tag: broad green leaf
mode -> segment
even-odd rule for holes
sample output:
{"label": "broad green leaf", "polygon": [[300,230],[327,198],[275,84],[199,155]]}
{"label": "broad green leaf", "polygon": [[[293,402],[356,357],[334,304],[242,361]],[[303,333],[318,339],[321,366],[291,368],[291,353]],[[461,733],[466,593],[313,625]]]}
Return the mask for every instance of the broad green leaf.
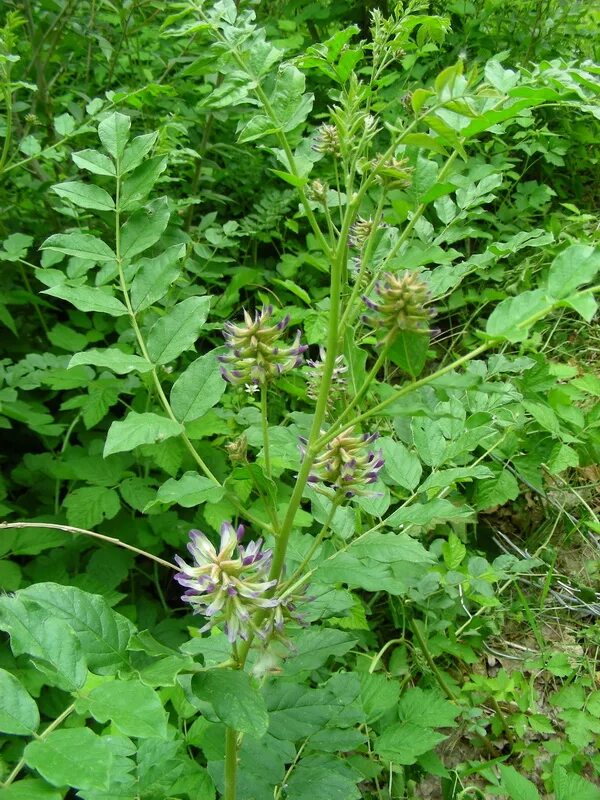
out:
{"label": "broad green leaf", "polygon": [[107,368],[118,374],[127,374],[131,372],[138,372],[143,373],[152,370],[152,365],[143,357],[123,352],[115,347],[104,349],[91,349],[83,352],[77,353],[72,357],[69,363],[69,368],[82,364],[100,367]]}
{"label": "broad green leaf", "polygon": [[241,670],[216,669],[194,675],[192,681],[192,690],[195,696],[210,703],[220,720],[235,730],[260,738],[266,733],[269,722],[269,718],[262,694],[253,684],[249,675]]}
{"label": "broad green leaf", "polygon": [[142,444],[148,444],[157,443],[174,436],[180,435],[183,431],[183,426],[178,422],[151,412],[139,413],[131,411],[124,420],[112,422],[108,432],[104,449],[104,457],[119,452],[127,452]]}
{"label": "broad green leaf", "polygon": [[163,317],[156,322],[150,330],[147,341],[148,354],[155,364],[165,364],[173,360],[186,350],[193,346],[207,318],[210,304],[210,296],[195,296],[182,301],[173,308]]}
{"label": "broad green leaf", "polygon": [[37,669],[45,675],[49,683],[69,692],[73,692],[82,687],[86,681],[87,673],[86,663],[80,644],[73,631],[63,620],[50,616],[47,608],[39,608],[33,604],[23,602],[19,593],[16,597],[0,596],[0,629],[8,632],[11,638],[11,647],[15,655],[29,654]]}
{"label": "broad green leaf", "polygon": [[126,147],[121,162],[121,174],[124,174],[136,168],[150,151],[154,145],[158,137],[158,131],[141,135],[134,138]]}
{"label": "broad green leaf", "polygon": [[188,422],[200,418],[210,409],[218,403],[226,388],[226,381],[222,378],[219,363],[213,350],[197,359],[180,375],[173,385],[170,396],[170,401],[174,415],[180,422]]}
{"label": "broad green leaf", "polygon": [[441,425],[438,421],[425,419],[421,417],[413,417],[411,425],[414,444],[419,457],[421,461],[434,468],[443,464],[447,457],[446,454],[448,444]]}
{"label": "broad green leaf", "polygon": [[77,635],[91,670],[103,674],[114,671],[115,667],[124,667],[127,663],[127,647],[133,631],[133,623],[111,609],[103,597],[86,592],[76,587],[47,582],[35,584],[19,592],[19,597],[29,600],[48,610],[53,616],[64,620]]}
{"label": "broad green leaf", "polygon": [[115,167],[110,158],[96,150],[90,149],[86,149],[72,154],[73,160],[77,166],[94,174],[109,176],[115,176],[116,172]]}
{"label": "broad green leaf", "polygon": [[54,118],[53,122],[55,131],[61,136],[68,136],[74,132],[76,127],[76,122],[73,116],[68,113],[64,113]]}
{"label": "broad green leaf", "polygon": [[132,258],[157,243],[166,228],[170,217],[167,198],[163,197],[155,200],[144,207],[134,212],[124,224],[121,229],[121,257],[126,258]]}
{"label": "broad green leaf", "polygon": [[467,551],[465,546],[455,533],[451,531],[447,541],[442,544],[442,552],[445,565],[451,570],[457,569],[465,557]]}
{"label": "broad green leaf", "polygon": [[75,233],[69,233],[65,234],[55,234],[46,239],[39,249],[46,250],[50,250],[99,263],[115,261],[116,257],[112,249],[101,239],[89,234]]}
{"label": "broad green leaf", "polygon": [[[136,757],[137,763],[136,777],[137,783],[135,790],[139,797],[158,798],[163,798],[179,796],[183,789],[176,789],[178,779],[182,774],[186,765],[193,765],[191,761],[180,753],[182,744],[181,740],[167,741],[163,739],[153,738],[140,741]],[[207,792],[207,800],[214,800],[214,793]],[[204,772],[210,789],[211,782],[209,776]],[[203,793],[196,797],[203,798]]]}
{"label": "broad green leaf", "polygon": [[265,689],[270,722],[269,733],[278,739],[285,741],[296,741],[307,737],[325,727],[331,718],[336,716],[339,712],[339,706],[332,694],[325,689],[321,688],[316,689],[307,687],[298,683],[289,683],[282,681],[268,683]]}
{"label": "broad green leaf", "polygon": [[29,778],[24,778],[2,789],[2,800],[62,800],[64,793],[60,790],[48,785],[45,781]]}
{"label": "broad green leaf", "polygon": [[414,764],[419,756],[431,750],[447,737],[427,727],[423,727],[413,722],[402,721],[385,728],[382,734],[375,743],[375,751],[386,761],[391,761],[397,764],[407,765]]}
{"label": "broad green leaf", "polygon": [[495,88],[504,93],[513,88],[519,82],[520,78],[519,73],[509,69],[504,69],[498,61],[490,59],[486,64],[484,71],[486,80]]}
{"label": "broad green leaf", "polygon": [[66,509],[67,520],[70,525],[87,529],[94,528],[105,520],[114,518],[120,510],[119,496],[115,489],[103,486],[83,486],[75,489],[69,493],[63,502]]}
{"label": "broad green leaf", "polygon": [[57,195],[66,199],[78,206],[83,208],[104,211],[113,211],[115,207],[113,199],[105,190],[98,186],[77,181],[70,181],[52,186],[51,188]]}
{"label": "broad green leaf", "polygon": [[138,312],[145,310],[166,295],[169,289],[179,277],[180,269],[176,264],[185,254],[185,245],[178,244],[170,247],[154,258],[143,258],[137,261],[136,274],[131,285],[130,295],[133,311]]}
{"label": "broad green leaf", "polygon": [[532,325],[551,310],[552,302],[543,290],[535,289],[504,300],[494,309],[487,322],[486,331],[492,337],[505,339],[514,343],[525,340]]}
{"label": "broad green leaf", "polygon": [[388,350],[388,357],[402,370],[415,379],[421,373],[427,360],[427,355],[429,347],[429,336],[426,332],[404,331],[399,331]]}
{"label": "broad green leaf", "polygon": [[0,732],[16,735],[32,736],[39,727],[40,717],[36,703],[16,677],[0,667]]}
{"label": "broad green leaf", "polygon": [[493,477],[493,473],[489,468],[479,465],[476,466],[451,468],[432,472],[419,488],[420,491],[426,491],[432,489],[439,489],[448,487],[460,482],[469,482],[475,479],[483,479]]}
{"label": "broad green leaf", "polygon": [[99,736],[87,727],[52,731],[44,740],[30,742],[25,749],[24,758],[27,765],[38,772],[51,784],[59,787],[72,786],[82,790],[108,790],[115,775],[124,776],[135,767],[131,760],[117,754],[111,746],[110,738]]}
{"label": "broad green leaf", "polygon": [[135,680],[115,680],[103,684],[93,689],[83,702],[97,721],[104,723],[110,719],[124,735],[142,738],[165,738],[167,730],[167,716],[159,696],[154,689]]}
{"label": "broad green leaf", "polygon": [[239,133],[239,142],[251,141],[280,130],[287,132],[292,130],[302,123],[306,119],[312,108],[314,98],[312,94],[304,94],[306,77],[294,65],[286,64],[279,68],[269,100],[273,117],[261,114],[255,114]]}
{"label": "broad green leaf", "polygon": [[518,483],[512,473],[505,469],[503,469],[491,479],[482,481],[477,484],[476,491],[476,505],[477,509],[482,510],[495,507],[499,505],[503,505],[510,500],[514,500],[518,497],[520,492]]}
{"label": "broad green leaf", "polygon": [[176,504],[186,508],[191,508],[202,504],[207,501],[215,502],[219,500],[223,493],[222,487],[216,484],[211,480],[196,473],[198,472],[188,471],[179,479],[170,478],[159,489],[156,496],[156,501],[161,503]]}
{"label": "broad green leaf", "polygon": [[386,524],[392,527],[411,525],[426,527],[452,520],[462,520],[470,518],[473,514],[472,509],[465,505],[458,506],[443,498],[437,498],[423,504],[415,503],[392,513],[386,520]]}
{"label": "broad green leaf", "polygon": [[379,673],[374,673],[364,672],[359,675],[361,686],[361,692],[360,696],[363,708],[367,718],[367,722],[372,723],[378,719],[387,711],[397,705],[400,694],[400,685],[398,681],[390,679]]}
{"label": "broad green leaf", "polygon": [[167,166],[167,158],[164,156],[158,156],[150,159],[143,162],[134,170],[130,173],[123,183],[120,201],[120,206],[121,210],[129,210],[136,207],[149,193],[160,176]]}
{"label": "broad green leaf", "polygon": [[318,576],[323,582],[345,583],[351,588],[360,588],[370,591],[387,591],[392,594],[401,595],[424,573],[426,565],[433,562],[433,556],[426,551],[421,544],[406,534],[381,533],[373,531],[356,540],[347,549],[337,552],[318,567]]}
{"label": "broad green leaf", "polygon": [[103,145],[107,151],[115,160],[119,161],[122,157],[127,143],[129,139],[129,135],[131,124],[131,117],[117,112],[113,112],[100,122],[98,126],[98,135]]}
{"label": "broad green leaf", "polygon": [[593,280],[600,269],[600,250],[590,245],[576,244],[568,247],[556,256],[550,267],[548,277],[548,293],[554,298],[564,298],[576,291],[578,287]]}
{"label": "broad green leaf", "polygon": [[418,457],[415,453],[411,453],[403,444],[395,441],[388,437],[380,439],[377,443],[377,447],[383,451],[385,463],[384,468],[385,473],[397,484],[409,490],[415,489],[419,482],[422,472],[422,467]]}
{"label": "broad green leaf", "polygon": [[573,772],[567,772],[565,768],[558,764],[555,764],[553,775],[555,800],[600,800],[600,787],[595,785]]}
{"label": "broad green leaf", "polygon": [[400,719],[409,722],[413,722],[423,727],[456,727],[455,719],[460,714],[460,708],[454,703],[446,699],[435,691],[429,690],[424,690],[419,687],[411,687],[404,692],[399,702],[398,711]]}
{"label": "broad green leaf", "polygon": [[575,449],[558,441],[553,447],[547,462],[548,470],[553,475],[558,474],[568,468],[579,466],[579,455]]}
{"label": "broad green leaf", "polygon": [[64,285],[59,285],[42,291],[43,294],[65,300],[73,304],[81,311],[103,313],[115,317],[122,316],[128,313],[126,306],[118,299],[103,289],[85,286],[71,287]]}
{"label": "broad green leaf", "polygon": [[19,233],[13,233],[6,238],[2,243],[2,249],[0,252],[0,260],[15,261],[22,259],[26,256],[27,251],[33,242],[33,237]]}
{"label": "broad green leaf", "polygon": [[301,759],[294,769],[289,780],[286,785],[286,800],[313,800],[318,797],[330,800],[359,800],[363,795],[357,785],[364,777],[353,770],[347,761],[332,755],[314,754]]}
{"label": "broad green leaf", "polygon": [[342,656],[356,644],[357,638],[348,632],[330,628],[318,627],[298,631],[293,638],[295,656],[285,663],[284,670],[285,675],[290,676],[297,675],[302,672],[317,669],[323,665],[332,656]]}
{"label": "broad green leaf", "polygon": [[22,581],[22,570],[19,564],[12,561],[4,560],[0,560],[0,589],[9,592],[18,589]]}
{"label": "broad green leaf", "polygon": [[507,792],[511,800],[540,800],[539,792],[534,784],[526,778],[518,773],[513,767],[501,764],[499,766],[502,788]]}
{"label": "broad green leaf", "polygon": [[396,561],[402,561],[414,563],[432,563],[432,557],[425,549],[422,544],[407,534],[396,534],[373,531],[362,536],[350,545],[351,552],[359,558],[369,558],[382,563],[388,563]]}
{"label": "broad green leaf", "polygon": [[572,308],[584,319],[588,322],[592,321],[598,309],[598,305],[592,293],[586,293],[572,295],[562,300],[560,304]]}

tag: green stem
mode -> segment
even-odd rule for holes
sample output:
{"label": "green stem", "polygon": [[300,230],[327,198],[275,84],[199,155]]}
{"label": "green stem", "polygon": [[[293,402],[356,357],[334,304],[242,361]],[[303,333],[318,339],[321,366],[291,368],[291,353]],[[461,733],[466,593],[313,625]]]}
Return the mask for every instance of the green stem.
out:
{"label": "green stem", "polygon": [[376,377],[384,362],[388,347],[384,344],[372,368],[366,377],[362,385],[353,398],[343,411],[336,421],[336,425],[343,427],[343,421],[348,415],[351,410],[355,408],[367,391],[372,382]]}
{"label": "green stem", "polygon": [[[123,268],[123,260],[121,256],[120,227],[120,176],[119,171],[116,178],[115,219],[115,249],[120,287],[140,352],[146,361],[152,365],[151,376],[156,393],[165,412],[172,421],[179,423],[172,409],[161,383],[155,366],[149,354],[134,311],[131,302]],[[179,435],[190,454],[202,472],[217,486],[223,486],[204,461],[185,432],[181,431]],[[227,492],[227,496],[244,515],[251,522],[267,530],[273,530],[273,528],[242,506],[241,501],[233,492]]]}
{"label": "green stem", "polygon": [[319,450],[337,435],[342,427],[353,427],[365,420],[380,413],[385,408],[402,397],[426,385],[476,357],[494,346],[497,342],[493,340],[482,345],[448,365],[425,377],[404,386],[392,395],[369,410],[360,414],[348,423],[335,423],[327,433],[317,441],[316,445]]}
{"label": "green stem", "polygon": [[410,624],[415,637],[428,664],[435,676],[437,681],[449,700],[456,702],[457,698],[438,668],[428,648],[419,626],[418,620],[412,620]]}
{"label": "green stem", "polygon": [[[64,721],[75,709],[75,702],[66,708],[40,735],[35,737],[37,741],[41,741],[44,739]],[[3,789],[11,785],[25,765],[25,760],[23,757],[16,765],[6,780],[0,785]]]}
{"label": "green stem", "polygon": [[7,68],[6,82],[6,86],[4,90],[4,96],[6,107],[6,129],[2,152],[0,156],[0,173],[2,172],[8,157],[12,136],[12,93],[10,87],[10,74]]}
{"label": "green stem", "polygon": [[123,548],[152,560],[164,567],[174,570],[178,569],[176,565],[150,553],[115,538],[77,527],[51,523],[33,522],[0,522],[0,530],[7,529],[34,528],[44,528],[58,530],[68,533],[75,534],[81,534],[107,542]]}
{"label": "green stem", "polygon": [[328,532],[340,502],[336,499],[332,504],[330,511],[321,529],[315,538],[308,552],[301,563],[290,577],[285,583],[282,594],[285,594],[285,587],[288,588],[294,584],[297,579],[303,575],[304,571],[309,564],[321,543]]}
{"label": "green stem", "polygon": [[268,420],[267,388],[264,382],[261,386],[261,419],[262,425],[263,447],[265,466],[265,474],[270,480],[271,476],[270,445],[269,441]]}
{"label": "green stem", "polygon": [[[378,274],[384,271],[390,260],[396,256],[400,249],[412,233],[414,228],[428,206],[426,203],[421,203],[415,210],[411,219],[405,227],[398,240],[383,260],[378,270]],[[357,279],[352,293],[341,322],[342,330],[347,325],[352,322],[356,315],[356,302],[360,289],[360,284]],[[455,150],[449,157],[444,166],[440,171],[437,180],[438,183],[444,180],[459,152]],[[374,276],[370,283],[365,289],[363,294],[367,294],[371,291],[377,276]],[[366,267],[366,263],[361,266],[361,273]]]}
{"label": "green stem", "polygon": [[226,731],[225,748],[225,770],[224,777],[225,791],[223,796],[224,800],[236,800],[237,778],[237,762],[238,744],[237,733],[234,729],[227,727]]}

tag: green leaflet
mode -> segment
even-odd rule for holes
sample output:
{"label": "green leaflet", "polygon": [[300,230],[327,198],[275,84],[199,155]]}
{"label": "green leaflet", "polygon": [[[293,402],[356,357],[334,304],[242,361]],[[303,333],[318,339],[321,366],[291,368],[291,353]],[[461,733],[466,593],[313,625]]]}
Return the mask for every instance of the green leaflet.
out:
{"label": "green leaflet", "polygon": [[183,427],[180,423],[154,413],[148,412],[141,414],[131,411],[123,421],[116,421],[112,423],[108,432],[104,448],[104,457],[116,453],[129,451],[140,445],[160,442],[172,437],[177,436],[182,433]]}
{"label": "green leaflet", "polygon": [[210,305],[210,297],[191,297],[179,303],[162,318],[158,320],[150,330],[147,341],[148,354],[155,364],[165,364],[174,359],[194,344],[207,318]]}
{"label": "green leaflet", "polygon": [[154,245],[160,238],[167,226],[170,216],[170,211],[168,207],[168,201],[166,197],[162,197],[135,211],[123,225],[121,229],[121,256],[125,259],[130,259]]}
{"label": "green leaflet", "polygon": [[265,734],[269,723],[269,718],[264,700],[258,688],[256,688],[248,674],[238,670],[216,669],[211,671],[195,675],[192,680],[192,690],[195,696],[210,703],[221,721],[235,729],[259,738]]}
{"label": "green leaflet", "polygon": [[86,698],[77,705],[81,709],[85,708],[98,721],[104,723],[110,719],[113,723],[124,735],[143,738],[165,738],[167,731],[167,716],[159,696],[154,689],[136,680],[115,680],[101,685],[92,690]]}
{"label": "green leaflet", "polygon": [[98,135],[105,149],[114,159],[118,161],[122,158],[129,136],[131,124],[131,118],[127,115],[122,114],[118,112],[113,112],[103,119],[98,126]]}
{"label": "green leaflet", "polygon": [[90,669],[101,674],[113,673],[116,668],[122,668],[128,663],[127,654],[127,646],[134,628],[129,620],[112,610],[104,599],[98,595],[91,594],[73,586],[64,586],[53,583],[38,583],[20,591],[18,596],[29,603],[35,603],[38,608],[44,609],[54,617],[65,622],[75,634],[80,643]]}
{"label": "green leaflet", "polygon": [[105,211],[114,211],[115,206],[112,197],[104,190],[100,187],[90,184],[86,184],[76,181],[72,181],[54,185],[52,189],[57,195],[71,201],[76,205],[86,209]]}
{"label": "green leaflet", "polygon": [[23,601],[20,596],[2,596],[0,600],[0,628],[10,634],[11,648],[15,655],[27,654],[31,659],[35,667],[44,675],[46,682],[69,692],[74,692],[83,686],[87,677],[87,663],[80,643],[74,632],[62,619],[51,617],[47,609],[41,609],[32,603]]}
{"label": "green leaflet", "polygon": [[135,766],[130,759],[124,756],[113,746],[110,738],[98,736],[87,727],[68,730],[56,730],[49,734],[44,740],[31,742],[25,749],[24,757],[27,765],[39,772],[50,784],[60,787],[67,785],[84,790],[107,790],[115,777],[125,777]]}
{"label": "green leaflet", "polygon": [[16,677],[4,669],[0,669],[0,732],[17,735],[33,735],[38,728],[40,720],[37,705]]}
{"label": "green leaflet", "polygon": [[220,368],[215,352],[213,351],[195,360],[178,378],[171,389],[170,399],[173,411],[178,420],[185,423],[202,417],[208,410],[216,405],[224,393],[227,384],[221,375]]}

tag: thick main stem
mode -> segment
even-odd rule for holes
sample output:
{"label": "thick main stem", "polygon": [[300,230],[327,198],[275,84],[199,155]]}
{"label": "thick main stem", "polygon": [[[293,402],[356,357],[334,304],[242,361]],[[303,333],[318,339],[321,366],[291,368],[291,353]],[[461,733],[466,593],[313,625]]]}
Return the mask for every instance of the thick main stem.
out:
{"label": "thick main stem", "polygon": [[224,796],[224,800],[236,800],[237,786],[237,766],[238,748],[237,733],[234,729],[227,727],[226,732],[225,765],[224,781],[225,787]]}
{"label": "thick main stem", "polygon": [[261,386],[261,416],[263,443],[263,449],[265,464],[265,473],[269,479],[271,477],[270,444],[269,440],[268,421],[267,387],[265,383],[263,383]]}

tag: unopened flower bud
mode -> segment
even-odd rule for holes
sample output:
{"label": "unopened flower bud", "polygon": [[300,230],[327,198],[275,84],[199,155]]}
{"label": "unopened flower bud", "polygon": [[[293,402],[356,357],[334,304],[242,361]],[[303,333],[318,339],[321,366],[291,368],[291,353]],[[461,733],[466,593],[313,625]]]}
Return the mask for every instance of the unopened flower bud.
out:
{"label": "unopened flower bud", "polygon": [[[358,218],[351,226],[349,231],[348,242],[349,246],[359,249],[362,249],[365,245],[375,227],[375,222],[371,219]],[[378,227],[379,228],[385,227],[381,223]]]}
{"label": "unopened flower bud", "polygon": [[247,439],[244,433],[241,436],[225,445],[225,449],[227,450],[230,460],[233,464],[238,463],[245,463],[247,460]]}
{"label": "unopened flower bud", "polygon": [[378,438],[378,434],[355,434],[351,428],[344,431],[329,442],[313,463],[308,483],[315,484],[322,483],[332,488],[339,498],[349,498],[355,496],[372,496],[373,492],[369,491],[367,487],[376,482],[379,472],[384,464],[382,451],[375,452],[369,446]]}
{"label": "unopened flower bud", "polygon": [[390,157],[384,161],[376,158],[371,162],[371,166],[376,176],[377,181],[388,188],[406,189],[412,184],[412,174],[414,170],[410,167],[406,158],[398,159],[394,157]]}
{"label": "unopened flower bud", "polygon": [[295,340],[291,346],[281,346],[280,339],[289,322],[289,316],[273,326],[269,324],[273,309],[271,305],[256,313],[254,318],[244,311],[244,323],[237,325],[230,322],[225,322],[223,334],[230,351],[227,355],[222,355],[217,357],[220,362],[227,365],[221,369],[223,378],[234,385],[260,386],[301,365],[303,360],[302,355],[308,347],[300,344],[300,331],[297,331]]}
{"label": "unopened flower bud", "polygon": [[[347,371],[343,354],[336,357],[332,374],[327,403],[328,409],[343,396],[347,383],[344,376]],[[323,377],[326,354],[324,349],[320,347],[320,360],[307,360],[307,365],[311,368],[308,372],[307,389],[307,394],[311,399],[316,401],[323,381]]]}
{"label": "unopened flower bud", "polygon": [[335,125],[328,124],[324,124],[319,127],[317,135],[312,146],[315,151],[336,156],[340,156],[340,142],[338,130]]}
{"label": "unopened flower bud", "polygon": [[308,188],[308,194],[309,198],[324,205],[327,201],[328,185],[317,179],[317,180],[312,181]]}
{"label": "unopened flower bud", "polygon": [[386,339],[392,339],[398,331],[406,330],[425,333],[429,333],[429,322],[434,313],[425,306],[429,300],[429,291],[427,285],[413,272],[406,271],[401,275],[396,275],[392,273],[384,273],[383,278],[375,284],[375,291],[379,301],[363,296],[364,301],[370,311],[361,318],[373,327],[386,331]]}

